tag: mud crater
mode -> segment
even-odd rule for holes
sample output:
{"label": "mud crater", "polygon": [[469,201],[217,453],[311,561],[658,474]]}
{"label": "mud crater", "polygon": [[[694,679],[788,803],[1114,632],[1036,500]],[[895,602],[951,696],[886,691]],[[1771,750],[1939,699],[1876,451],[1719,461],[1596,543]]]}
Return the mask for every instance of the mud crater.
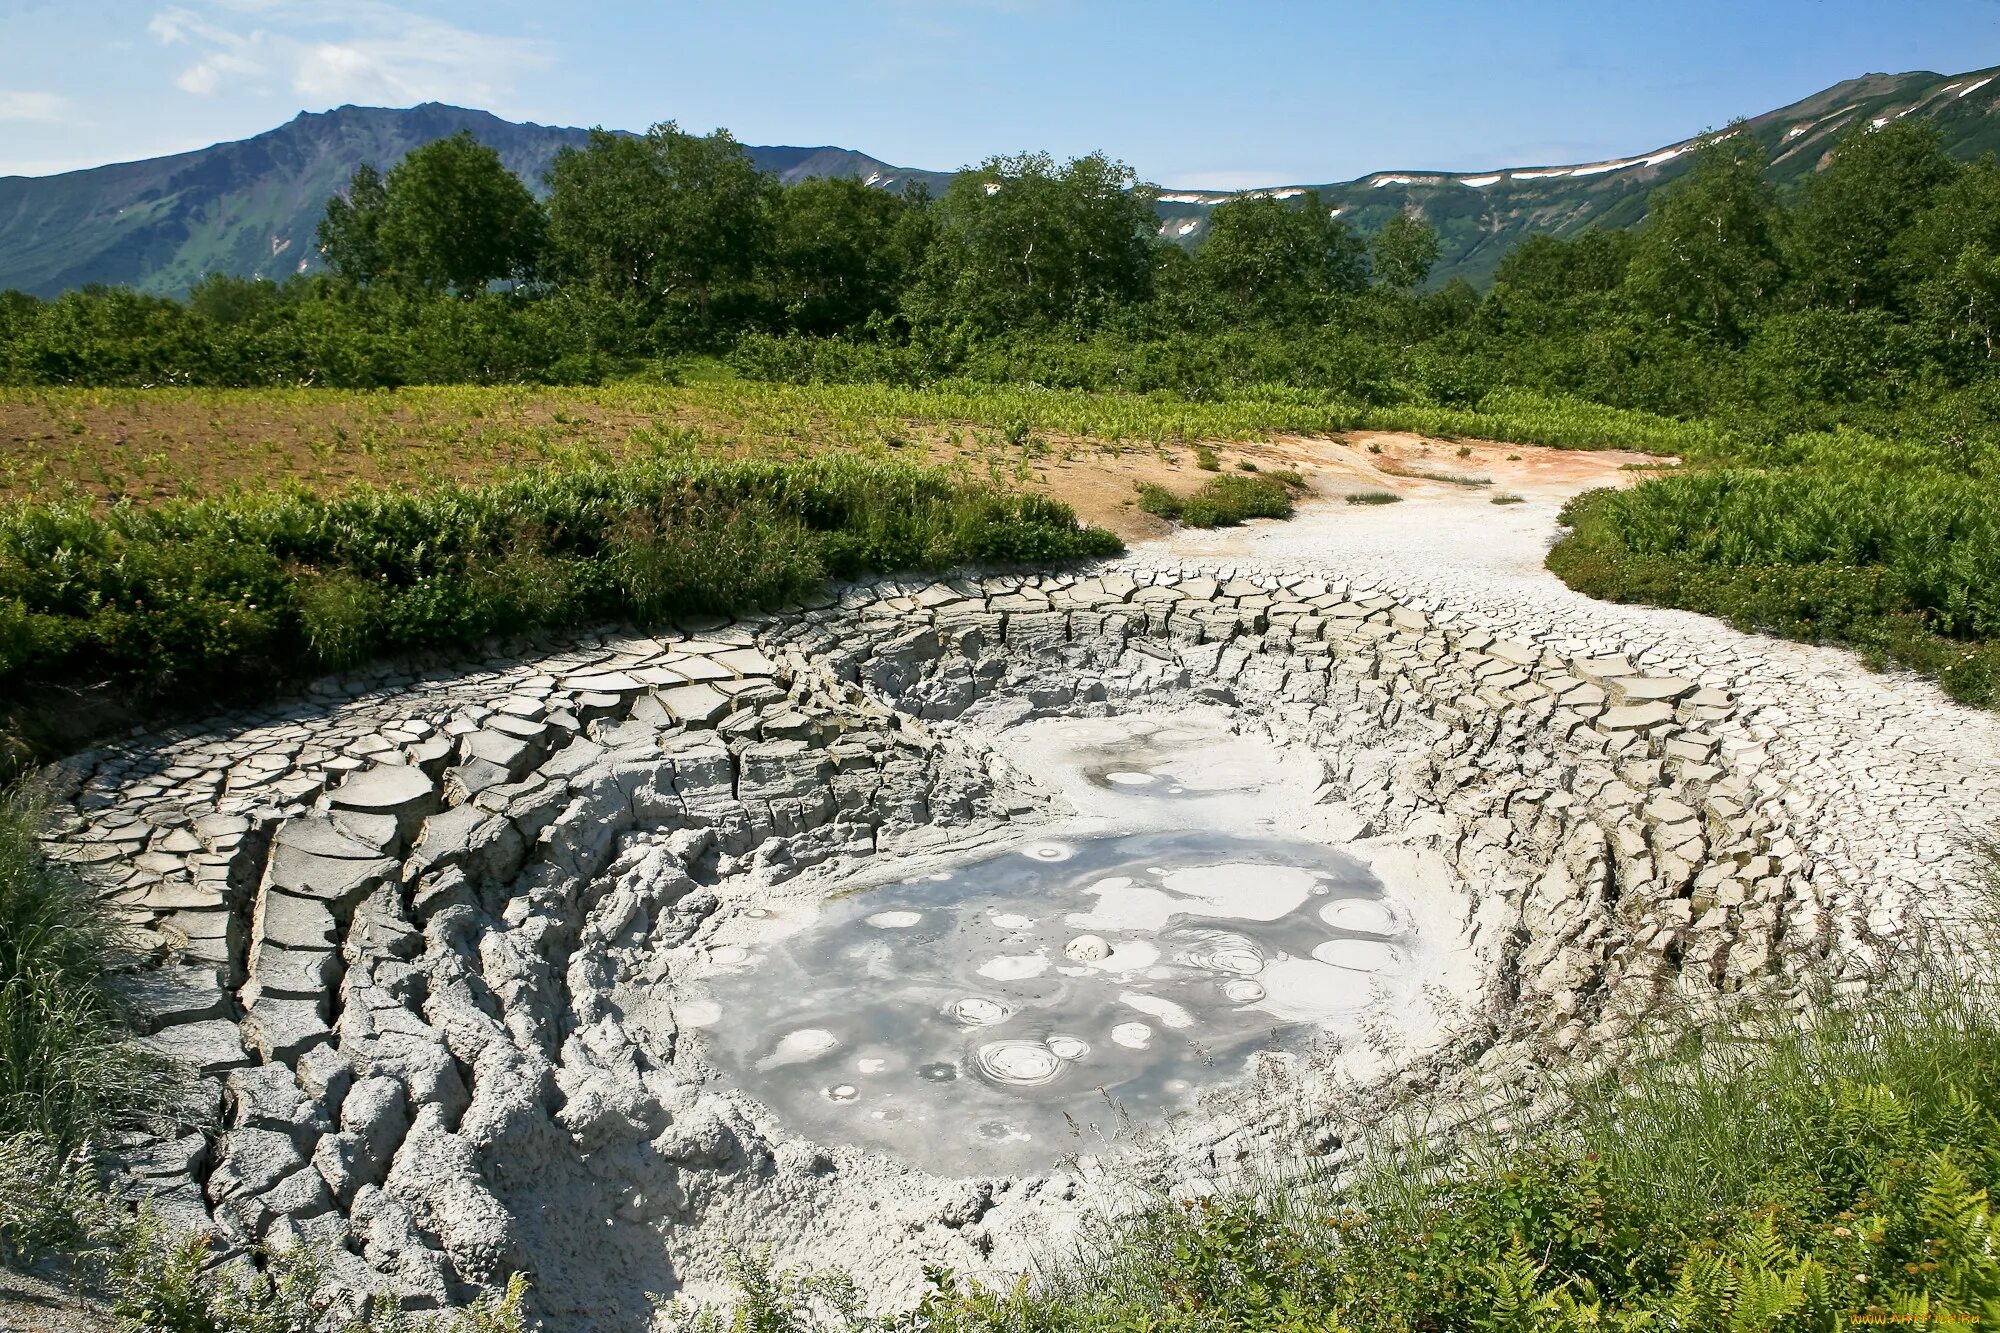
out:
{"label": "mud crater", "polygon": [[1310,572],[1108,568],[1081,575],[853,586],[768,617],[537,646],[503,662],[330,681],[294,705],[77,756],[53,850],[98,874],[152,957],[129,984],[152,1044],[200,1072],[202,1099],[184,1133],[125,1143],[120,1190],[249,1265],[258,1246],[314,1245],[354,1298],[449,1306],[524,1269],[552,1327],[646,1328],[656,1295],[711,1293],[737,1247],[863,1271],[884,1305],[908,1298],[927,1264],[1004,1282],[1097,1220],[1166,1193],[1197,1197],[1284,1164],[1338,1168],[1356,1133],[1418,1088],[1439,1099],[1537,1094],[1542,1069],[1603,1067],[1648,1010],[1792,987],[1801,969],[1870,931],[1867,899],[1811,849],[1829,842],[1724,688],[1642,667],[1620,651],[1564,652]]}

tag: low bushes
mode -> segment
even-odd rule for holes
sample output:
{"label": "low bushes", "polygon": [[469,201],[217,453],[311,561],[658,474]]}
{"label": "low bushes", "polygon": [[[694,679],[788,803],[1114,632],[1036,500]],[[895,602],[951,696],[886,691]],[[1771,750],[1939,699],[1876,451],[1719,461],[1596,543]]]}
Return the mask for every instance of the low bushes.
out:
{"label": "low bushes", "polygon": [[1650,479],[1627,492],[1591,492],[1572,501],[1563,514],[1572,531],[1550,552],[1549,567],[1573,587],[1595,597],[1685,608],[1723,617],[1741,628],[1857,647],[1873,659],[1933,674],[1953,697],[1980,706],[2000,702],[2000,485],[1983,465],[1929,457],[1916,450],[1884,450],[1872,441],[1795,438],[1773,454],[1780,466],[1700,468]]}
{"label": "low bushes", "polygon": [[1295,472],[1221,474],[1210,479],[1191,495],[1182,497],[1159,485],[1143,483],[1139,485],[1139,505],[1148,512],[1193,527],[1209,528],[1236,525],[1249,518],[1287,518],[1294,511],[1293,491],[1305,489],[1303,479]]}
{"label": "low bushes", "polygon": [[481,292],[463,297],[344,289],[320,277],[281,285],[216,278],[188,304],[101,286],[69,292],[47,303],[0,293],[0,384],[120,386],[337,386],[367,388],[413,384],[595,384],[615,366],[609,348],[624,342],[604,326],[616,313],[556,296],[537,300],[521,292]]}
{"label": "low bushes", "polygon": [[834,576],[985,562],[1051,562],[1112,553],[1119,545],[1111,534],[1078,526],[1069,509],[1046,499],[958,483],[935,471],[834,457],[806,462],[719,462],[664,455],[631,462],[550,469],[479,487],[445,487],[409,493],[360,488],[326,498],[298,491],[95,511],[81,505],[19,506],[0,512],[0,692],[42,682],[109,682],[147,692],[209,696],[299,673],[338,668],[387,651],[471,643],[491,635],[607,619],[650,621],[783,602]]}

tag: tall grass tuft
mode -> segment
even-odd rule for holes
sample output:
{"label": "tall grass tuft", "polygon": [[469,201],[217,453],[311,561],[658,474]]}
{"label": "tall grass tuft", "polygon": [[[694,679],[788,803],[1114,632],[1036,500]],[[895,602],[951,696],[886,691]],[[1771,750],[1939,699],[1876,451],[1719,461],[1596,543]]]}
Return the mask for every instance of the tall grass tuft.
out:
{"label": "tall grass tuft", "polygon": [[43,1144],[60,1163],[86,1142],[161,1106],[173,1090],[162,1063],[145,1056],[129,1039],[121,1020],[121,1006],[107,981],[106,966],[121,956],[119,935],[94,890],[77,875],[43,857],[35,837],[40,813],[31,796],[19,790],[0,800],[0,1137],[28,1134]]}

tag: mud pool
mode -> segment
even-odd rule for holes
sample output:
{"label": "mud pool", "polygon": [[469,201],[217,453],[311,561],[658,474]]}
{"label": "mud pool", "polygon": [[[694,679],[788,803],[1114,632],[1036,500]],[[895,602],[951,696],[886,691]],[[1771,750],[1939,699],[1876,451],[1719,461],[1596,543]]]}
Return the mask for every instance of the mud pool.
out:
{"label": "mud pool", "polygon": [[765,1105],[790,1135],[880,1152],[946,1176],[1046,1168],[1068,1155],[1101,1152],[1196,1105],[1204,1093],[1242,1082],[1255,1055],[1365,1037],[1379,1016],[1415,1008],[1428,970],[1410,911],[1396,905],[1366,861],[1295,829],[1317,773],[1302,757],[1242,732],[1217,710],[1086,719],[1046,719],[1000,731],[996,748],[1056,794],[1071,816],[1000,848],[833,885],[827,902],[788,932],[742,934],[707,950],[704,984],[676,1007],[725,1081]]}
{"label": "mud pool", "polygon": [[877,1148],[944,1175],[1048,1166],[1066,1153],[1102,1150],[1129,1124],[1147,1124],[1192,1105],[1200,1090],[1241,1077],[1252,1052],[1359,1030],[1361,1015],[1412,984],[1406,928],[1360,861],[1309,841],[1194,830],[1044,842],[840,899],[813,928],[757,954],[728,953],[710,983],[704,1038],[713,1057],[743,1089],[765,1101],[793,1131],[821,1141]]}

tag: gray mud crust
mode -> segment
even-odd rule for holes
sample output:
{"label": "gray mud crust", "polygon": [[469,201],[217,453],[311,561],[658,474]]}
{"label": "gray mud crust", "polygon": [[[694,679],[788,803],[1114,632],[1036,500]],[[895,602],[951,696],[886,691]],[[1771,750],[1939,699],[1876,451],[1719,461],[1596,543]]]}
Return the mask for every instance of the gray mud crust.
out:
{"label": "gray mud crust", "polygon": [[[208,1118],[177,1138],[123,1144],[120,1188],[177,1227],[214,1233],[226,1255],[311,1244],[354,1299],[448,1308],[525,1270],[550,1328],[646,1329],[661,1297],[713,1294],[734,1248],[854,1269],[884,1306],[913,1296],[928,1263],[1003,1282],[1125,1208],[1222,1189],[1275,1165],[1337,1169],[1369,1116],[1420,1094],[1451,1116],[1537,1102],[1550,1074],[1607,1067],[1648,1012],[1795,995],[1810,971],[1862,976],[1974,874],[1959,836],[1997,802],[1992,777],[1889,772],[1862,803],[1894,817],[1857,820],[1851,783],[1831,791],[1808,746],[1774,754],[1772,708],[1745,672],[1673,666],[1637,639],[1565,643],[1299,568],[1147,567],[1138,559],[1072,574],[845,585],[812,605],[650,636],[608,633],[470,670],[327,681],[294,705],[97,749],[66,764],[53,852],[97,874],[153,960],[126,980],[150,1045],[197,1068]],[[694,1023],[719,964],[805,921],[845,887],[1040,837],[1094,811],[1010,739],[1049,719],[1111,719],[1179,715],[1271,750],[1297,778],[1273,804],[1286,830],[1352,850],[1398,890],[1436,948],[1419,1015],[1383,1034],[1270,1053],[1166,1122],[1074,1144],[1027,1168],[942,1174],[852,1143],[810,1141],[718,1067]]]}

